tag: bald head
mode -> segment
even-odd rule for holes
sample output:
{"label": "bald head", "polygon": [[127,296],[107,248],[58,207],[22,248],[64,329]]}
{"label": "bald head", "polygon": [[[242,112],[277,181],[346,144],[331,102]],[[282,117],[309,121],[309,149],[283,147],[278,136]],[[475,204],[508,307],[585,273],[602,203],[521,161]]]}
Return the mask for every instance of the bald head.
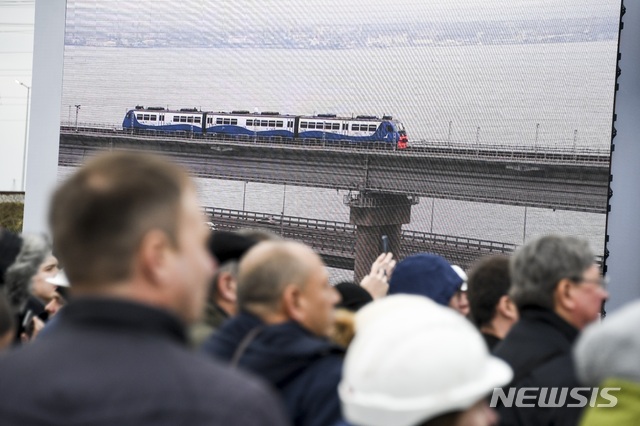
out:
{"label": "bald head", "polygon": [[288,241],[265,241],[254,246],[243,258],[239,266],[238,281],[238,300],[239,308],[254,311],[252,308],[266,309],[274,311],[278,309],[284,289],[289,285],[294,285],[303,288],[309,279],[313,269],[323,262],[308,246],[300,243]]}
{"label": "bald head", "polygon": [[271,324],[287,321],[294,321],[316,335],[327,336],[333,324],[335,304],[339,302],[339,294],[329,283],[327,271],[320,257],[310,248],[303,244],[287,241],[271,241],[260,243],[250,250],[241,261],[238,279],[238,300],[239,308],[250,312],[258,316],[264,321]]}

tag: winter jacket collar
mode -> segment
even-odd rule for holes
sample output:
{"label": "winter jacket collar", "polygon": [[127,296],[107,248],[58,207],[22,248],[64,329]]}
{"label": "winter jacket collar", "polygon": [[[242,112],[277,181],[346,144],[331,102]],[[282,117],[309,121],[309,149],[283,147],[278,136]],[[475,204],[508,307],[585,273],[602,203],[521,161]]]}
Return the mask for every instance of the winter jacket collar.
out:
{"label": "winter jacket collar", "polygon": [[160,335],[183,344],[187,342],[184,326],[176,317],[167,311],[150,306],[122,299],[89,297],[75,299],[60,311],[60,327],[66,324],[76,327],[107,328],[123,332]]}
{"label": "winter jacket collar", "polygon": [[207,352],[211,353],[228,361],[232,359],[236,350],[245,337],[253,330],[258,327],[262,327],[247,346],[239,360],[240,366],[259,373],[276,386],[280,387],[299,375],[306,368],[320,359],[333,354],[344,355],[344,350],[326,339],[316,336],[294,321],[288,321],[280,324],[266,325],[257,317],[247,312],[242,312],[227,322],[223,326],[203,348]]}
{"label": "winter jacket collar", "polygon": [[521,319],[525,319],[549,325],[556,330],[571,344],[573,344],[579,333],[577,329],[567,322],[553,311],[545,308],[529,305],[527,305],[520,308],[520,313]]}

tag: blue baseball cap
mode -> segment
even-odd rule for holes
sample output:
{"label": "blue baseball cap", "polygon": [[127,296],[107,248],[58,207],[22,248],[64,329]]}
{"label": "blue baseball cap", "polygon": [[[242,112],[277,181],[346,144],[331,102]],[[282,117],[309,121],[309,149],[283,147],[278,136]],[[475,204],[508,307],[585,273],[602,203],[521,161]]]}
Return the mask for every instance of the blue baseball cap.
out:
{"label": "blue baseball cap", "polygon": [[440,256],[428,253],[420,253],[406,258],[397,264],[392,274],[389,284],[389,294],[411,294],[424,296],[441,305],[447,306],[455,293],[460,290],[464,281],[446,260]]}

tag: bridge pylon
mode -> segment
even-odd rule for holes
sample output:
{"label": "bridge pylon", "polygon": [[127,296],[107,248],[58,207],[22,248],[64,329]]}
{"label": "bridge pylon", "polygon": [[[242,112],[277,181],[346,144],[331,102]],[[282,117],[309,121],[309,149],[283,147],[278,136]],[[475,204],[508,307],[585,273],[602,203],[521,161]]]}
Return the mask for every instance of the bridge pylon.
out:
{"label": "bridge pylon", "polygon": [[344,203],[350,207],[350,223],[356,225],[355,263],[354,272],[354,279],[357,283],[370,272],[371,265],[382,250],[381,240],[383,235],[387,235],[389,242],[389,249],[397,259],[402,256],[400,249],[401,230],[402,224],[410,223],[411,207],[419,202],[419,197],[411,195],[384,193],[368,191],[362,191],[355,193],[351,192],[344,196]]}

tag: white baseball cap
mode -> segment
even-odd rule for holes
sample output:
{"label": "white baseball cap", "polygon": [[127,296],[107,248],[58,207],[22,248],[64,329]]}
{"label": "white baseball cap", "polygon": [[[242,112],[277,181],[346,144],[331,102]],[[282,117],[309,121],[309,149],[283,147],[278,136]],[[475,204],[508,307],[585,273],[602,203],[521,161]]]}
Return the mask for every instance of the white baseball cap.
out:
{"label": "white baseball cap", "polygon": [[468,277],[464,270],[459,266],[457,265],[451,265],[452,269],[454,269],[454,270],[463,281],[462,285],[461,283],[460,291],[467,291],[468,288],[467,283]]}
{"label": "white baseball cap", "polygon": [[467,410],[495,388],[506,384],[512,379],[512,369],[503,361],[490,355],[481,336],[468,320],[452,310],[421,296],[409,295],[393,295],[373,302],[361,309],[356,316],[356,335],[349,348],[344,362],[342,379],[338,388],[344,415],[348,421],[356,425],[377,426],[411,426],[449,412]]}
{"label": "white baseball cap", "polygon": [[63,270],[61,270],[54,276],[46,279],[46,283],[47,282],[54,285],[62,287],[70,287],[70,286],[69,282]]}

